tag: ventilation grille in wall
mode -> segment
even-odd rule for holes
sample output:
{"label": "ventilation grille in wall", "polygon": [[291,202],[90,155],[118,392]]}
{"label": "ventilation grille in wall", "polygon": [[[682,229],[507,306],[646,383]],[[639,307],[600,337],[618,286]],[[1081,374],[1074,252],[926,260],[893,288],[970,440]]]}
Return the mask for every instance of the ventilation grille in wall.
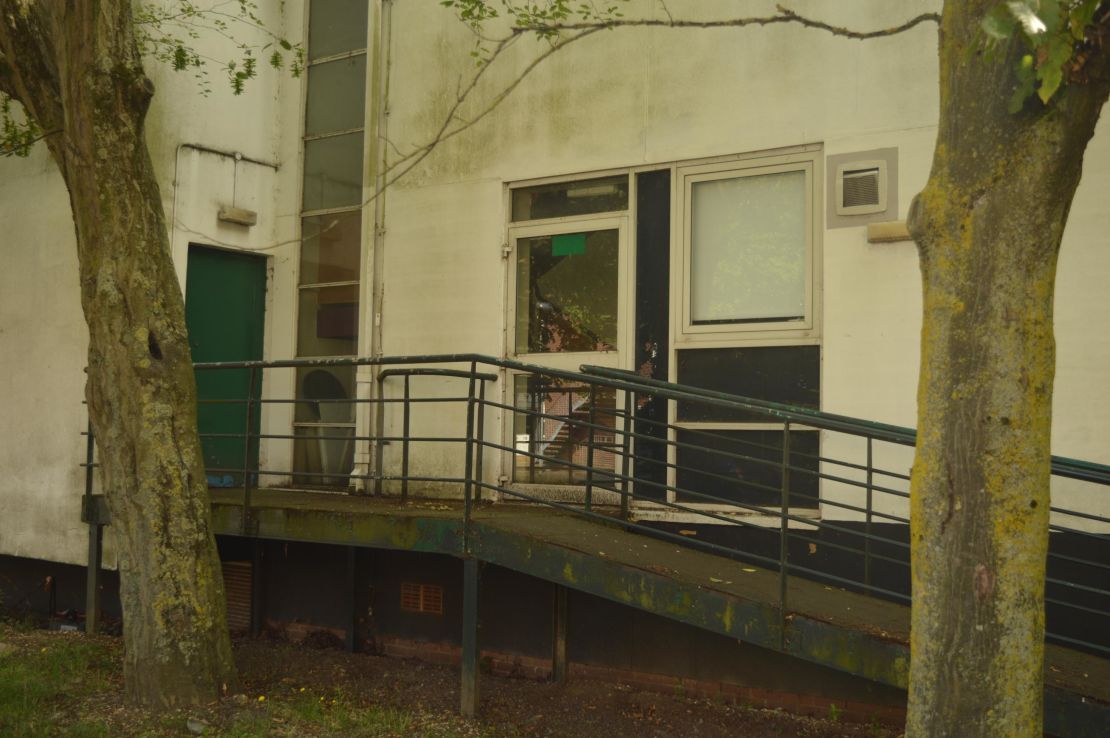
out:
{"label": "ventilation grille in wall", "polygon": [[252,561],[222,561],[222,567],[227,608],[227,622],[229,630],[234,633],[244,633],[250,630],[251,624],[252,578]]}
{"label": "ventilation grille in wall", "polygon": [[401,588],[400,606],[402,611],[443,615],[443,588],[437,585],[403,582]]}
{"label": "ventilation grille in wall", "polygon": [[876,213],[886,210],[886,161],[877,160],[853,162],[841,165],[837,169],[836,184],[836,215],[858,215]]}

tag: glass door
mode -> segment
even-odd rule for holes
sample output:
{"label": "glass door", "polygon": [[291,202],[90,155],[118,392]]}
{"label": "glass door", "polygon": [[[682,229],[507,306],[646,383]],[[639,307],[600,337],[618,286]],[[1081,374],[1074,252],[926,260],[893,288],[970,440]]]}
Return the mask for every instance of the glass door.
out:
{"label": "glass door", "polygon": [[[556,370],[577,371],[583,363],[625,369],[630,365],[631,327],[629,261],[626,240],[627,217],[561,218],[559,222],[510,228],[513,256],[510,284],[513,306],[508,352],[514,359]],[[509,477],[517,484],[582,485],[590,478],[597,484],[617,467],[617,393],[570,379],[539,373],[517,373],[510,378],[514,405],[520,412],[514,413],[511,431],[514,451]]]}

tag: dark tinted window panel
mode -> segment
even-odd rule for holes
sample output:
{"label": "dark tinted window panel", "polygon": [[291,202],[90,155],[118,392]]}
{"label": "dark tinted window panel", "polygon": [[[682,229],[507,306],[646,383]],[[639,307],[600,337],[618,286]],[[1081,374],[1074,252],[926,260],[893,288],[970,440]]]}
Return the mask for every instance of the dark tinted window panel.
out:
{"label": "dark tinted window panel", "polygon": [[[703,431],[681,430],[676,434],[679,445],[677,452],[677,501],[684,503],[722,504],[735,503],[759,506],[781,506],[782,486],[783,433],[779,431]],[[814,431],[791,431],[790,508],[817,508],[819,495],[818,464],[819,433]]]}
{"label": "dark tinted window panel", "polygon": [[369,4],[366,0],[312,0],[310,6],[308,57],[312,60],[344,52],[357,50],[366,48]]}
{"label": "dark tinted window panel", "polygon": [[[774,346],[768,347],[683,350],[677,353],[679,383],[740,396],[815,409],[819,409],[820,365],[820,348],[816,346]],[[678,417],[681,421],[721,422],[760,422],[768,419],[756,413],[713,407],[699,403],[679,402]]]}
{"label": "dark tinted window panel", "polygon": [[512,218],[513,222],[628,210],[628,175],[617,176],[556,183],[512,190]]}
{"label": "dark tinted window panel", "polygon": [[[668,380],[668,363],[670,216],[670,170],[637,173],[636,274],[636,365],[642,375],[661,380]],[[636,404],[634,430],[638,437],[633,463],[634,477],[645,482],[636,486],[635,493],[640,498],[657,499],[665,497],[666,471],[666,430],[667,410],[666,401],[653,396],[642,400]]]}

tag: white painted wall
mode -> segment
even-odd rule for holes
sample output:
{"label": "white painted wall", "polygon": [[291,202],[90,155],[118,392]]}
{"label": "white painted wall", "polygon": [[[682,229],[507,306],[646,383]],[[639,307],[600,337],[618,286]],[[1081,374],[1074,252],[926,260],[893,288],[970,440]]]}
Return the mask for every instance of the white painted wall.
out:
{"label": "white painted wall", "polygon": [[[0,159],[0,249],[7,262],[0,274],[0,553],[84,564],[87,529],[80,523],[80,497],[84,490],[85,412],[83,404],[87,335],[79,299],[75,242],[67,192],[45,147],[37,146],[28,159]],[[174,259],[183,285],[189,240],[227,248],[266,249],[274,266],[268,320],[272,325],[266,350],[288,355],[289,344],[273,336],[289,336],[290,262],[295,262],[295,245],[274,249],[273,244],[293,237],[292,220],[280,217],[284,183],[267,168],[240,163],[236,172],[232,159],[197,152],[183,145],[194,144],[279,163],[279,140],[284,130],[279,119],[279,75],[263,63],[244,96],[232,96],[219,69],[212,69],[210,96],[200,95],[193,79],[152,62],[146,66],[157,90],[147,122],[147,138],[166,210]],[[249,230],[217,224],[216,208],[234,199],[239,206],[259,210],[260,223]],[[261,14],[267,26],[280,33],[287,22],[301,20],[281,17],[276,4],[262,4]],[[196,50],[213,58],[227,57],[228,48],[215,36],[199,39]],[[110,526],[106,536],[106,565],[114,566]],[[284,168],[299,168],[297,156],[283,164]],[[244,28],[236,32],[247,38],[256,33]]]}
{"label": "white painted wall", "polygon": [[[718,30],[631,29],[595,34],[542,63],[498,108],[465,131],[442,143],[383,195],[380,244],[382,343],[371,345],[374,201],[365,221],[362,350],[388,355],[463,352],[503,355],[506,325],[506,184],[529,179],[671,163],[817,143],[825,156],[885,147],[898,148],[900,217],[928,176],[937,115],[935,29],[927,24],[895,38],[858,42],[792,26]],[[44,150],[25,160],[0,160],[0,241],[9,264],[0,277],[0,552],[83,563],[84,531],[78,519],[85,333],[78,301],[73,239],[65,192]],[[189,78],[151,65],[157,92],[147,133],[171,227],[173,256],[183,283],[189,242],[266,253],[270,266],[266,356],[293,356],[298,253],[303,82],[263,66],[244,96],[235,98],[215,75],[210,97],[199,96]],[[921,300],[916,254],[912,243],[869,244],[862,226],[822,231],[822,403],[825,410],[903,425],[914,424]],[[1054,444],[1059,453],[1107,462],[1099,432],[1110,425],[1110,393],[1105,392],[1110,364],[1110,305],[1099,288],[1110,280],[1110,217],[1101,200],[1110,186],[1110,131],[1104,121],[1089,150],[1084,178],[1073,207],[1060,265],[1057,310],[1059,353]],[[387,165],[429,141],[475,68],[469,56],[474,37],[435,2],[388,2],[388,91],[380,120]],[[883,0],[800,1],[790,7],[841,26],[884,28],[940,4],[933,0],[893,3]],[[523,38],[492,66],[458,114],[465,121],[477,115],[545,46]],[[730,0],[669,0],[675,17],[717,18],[738,12]],[[414,430],[426,435],[459,433],[462,416],[428,407],[414,414]],[[414,470],[433,475],[460,473],[462,456],[439,447],[414,457]],[[290,3],[281,17],[275,4],[264,4],[267,23],[296,39],[304,25],[302,3]],[[226,203],[258,211],[259,224],[249,229],[217,223],[214,212]],[[274,372],[264,387],[268,397],[290,396],[292,372]],[[264,448],[264,464],[286,467],[291,444],[276,441]],[[459,392],[459,382],[422,379],[419,384],[444,397]],[[289,411],[267,412],[267,431],[288,432]],[[193,144],[275,164],[277,169],[183,146]],[[904,451],[883,451],[891,468],[906,472],[910,458]],[[774,0],[756,0],[740,8],[753,15],[774,13]],[[659,3],[637,0],[627,15],[660,14]],[[826,453],[857,450],[851,443],[828,438]],[[499,435],[504,419],[491,412],[485,432]],[[208,54],[219,57],[219,40],[203,39]],[[848,491],[828,484],[825,494],[837,500]],[[1060,499],[1090,497],[1064,486]],[[386,461],[395,469],[400,451],[391,446]],[[399,429],[398,413],[391,409],[388,429]]]}

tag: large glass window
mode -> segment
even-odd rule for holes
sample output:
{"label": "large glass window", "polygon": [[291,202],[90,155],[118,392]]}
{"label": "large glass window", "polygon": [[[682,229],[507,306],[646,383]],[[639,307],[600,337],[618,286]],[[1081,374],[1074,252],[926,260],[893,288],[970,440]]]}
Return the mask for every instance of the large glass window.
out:
{"label": "large glass window", "polygon": [[718,340],[752,340],[756,331],[764,338],[816,336],[816,267],[818,254],[813,213],[816,155],[804,153],[721,163],[679,167],[678,172],[682,185],[682,238],[680,243],[683,293],[680,298],[680,332],[693,341],[699,336]]}
{"label": "large glass window", "polygon": [[770,174],[724,178],[693,183],[691,192],[690,277],[691,320],[696,324],[782,320],[801,320],[805,317],[807,237],[806,218],[806,175],[801,170]]}

